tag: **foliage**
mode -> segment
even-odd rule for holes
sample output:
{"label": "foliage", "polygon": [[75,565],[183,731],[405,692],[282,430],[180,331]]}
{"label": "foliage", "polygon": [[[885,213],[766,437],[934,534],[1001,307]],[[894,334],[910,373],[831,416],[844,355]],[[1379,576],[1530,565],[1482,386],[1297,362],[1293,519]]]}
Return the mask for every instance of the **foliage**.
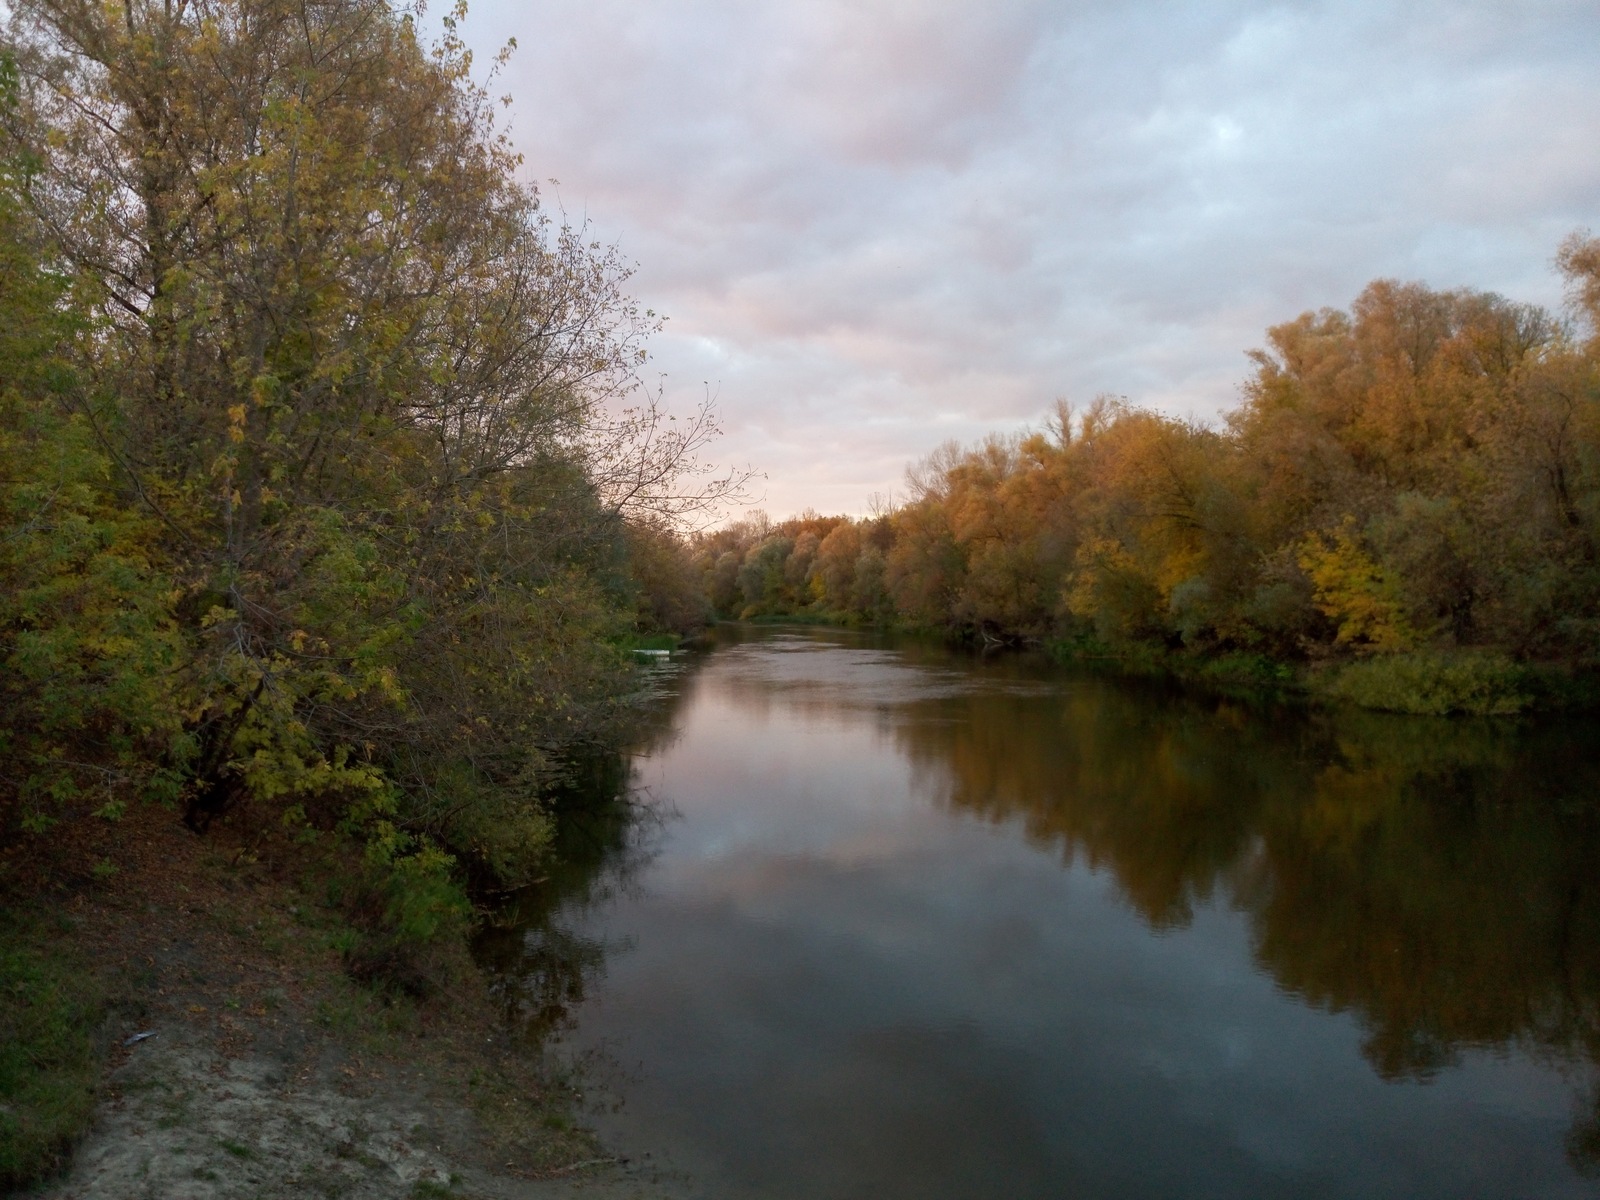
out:
{"label": "foliage", "polygon": [[[161,567],[154,520],[124,504],[112,486],[112,463],[93,435],[94,412],[72,412],[67,401],[78,385],[66,352],[86,334],[86,326],[68,307],[69,283],[41,264],[35,235],[18,196],[29,175],[16,155],[0,165],[0,308],[8,316],[0,331],[0,616],[0,779],[0,824],[44,831],[62,811],[112,810],[127,793],[158,784],[153,756],[181,731],[170,672],[179,652],[171,615],[171,584]],[[15,73],[8,61],[0,59],[0,102],[14,103]]]}
{"label": "foliage", "polygon": [[1422,651],[1388,656],[1352,663],[1333,669],[1317,685],[1322,694],[1366,708],[1423,715],[1510,715],[1527,709],[1532,701],[1523,670],[1506,656],[1487,652]]}
{"label": "foliage", "polygon": [[[687,634],[703,627],[711,616],[710,607],[687,547],[679,535],[669,526],[653,522],[637,521],[627,527],[627,553],[637,595],[635,625],[643,637]],[[670,638],[668,644],[675,644],[677,638]]]}
{"label": "foliage", "polygon": [[1405,650],[1416,640],[1402,604],[1396,579],[1371,558],[1353,535],[1353,521],[1348,521],[1329,538],[1317,532],[1307,535],[1296,558],[1311,582],[1317,610],[1334,621],[1337,628],[1335,643],[1375,652]]}
{"label": "foliage", "polygon": [[[544,797],[571,759],[618,735],[634,685],[626,636],[693,629],[703,611],[678,527],[736,491],[745,473],[694,482],[717,419],[709,403],[679,422],[637,379],[657,317],[626,296],[627,264],[576,226],[554,220],[528,187],[457,31],[464,9],[448,14],[440,43],[424,45],[410,16],[377,0],[208,0],[177,6],[138,0],[115,11],[76,0],[27,0],[9,9],[0,110],[0,297],[9,317],[0,339],[0,811],[8,837],[95,810],[111,817],[140,795],[178,803],[196,830],[243,802],[383,848],[386,878],[427,910],[452,865],[507,883],[529,878],[550,837]],[[383,921],[413,939],[429,922],[388,909]]]}
{"label": "foliage", "polygon": [[85,984],[86,972],[60,949],[63,940],[21,926],[9,917],[0,929],[0,986],[7,1000],[0,1008],[0,1185],[9,1189],[26,1185],[58,1168],[78,1135],[89,1125],[100,1064],[94,1040],[103,1001],[93,987]]}
{"label": "foliage", "polygon": [[[351,975],[417,994],[433,988],[472,919],[467,885],[516,886],[535,878],[550,851],[560,786],[574,763],[623,734],[638,685],[629,640],[693,630],[704,608],[680,529],[739,488],[743,473],[695,481],[716,417],[708,403],[680,422],[637,379],[656,317],[625,295],[628,265],[576,227],[550,219],[518,169],[449,16],[441,45],[423,46],[409,17],[375,0],[206,0],[177,6],[138,0],[114,10],[76,0],[28,0],[10,7],[0,54],[0,536],[0,839],[73,838],[70,821],[117,821],[131,803],[165,803],[200,831],[244,804],[300,841],[352,924],[344,948]],[[0,942],[8,998],[0,1057],[0,1180],[18,1183],[55,1163],[89,1115],[91,1000],[70,988],[66,966]]]}
{"label": "foliage", "polygon": [[465,932],[472,909],[453,870],[453,859],[428,841],[411,836],[381,816],[371,826],[360,864],[331,879],[333,898],[352,919],[359,936],[344,949],[347,963],[354,977],[416,996],[426,995],[434,985],[434,972],[429,969],[429,956],[436,946],[458,940]]}

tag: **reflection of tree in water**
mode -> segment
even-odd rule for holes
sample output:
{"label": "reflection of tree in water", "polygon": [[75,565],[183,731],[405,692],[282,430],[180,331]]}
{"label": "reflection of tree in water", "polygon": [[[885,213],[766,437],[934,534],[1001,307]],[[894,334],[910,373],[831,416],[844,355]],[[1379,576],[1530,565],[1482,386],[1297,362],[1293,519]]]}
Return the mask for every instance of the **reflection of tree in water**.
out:
{"label": "reflection of tree in water", "polygon": [[589,988],[603,974],[610,943],[580,932],[583,915],[602,905],[628,887],[652,856],[645,833],[655,818],[653,811],[622,790],[606,797],[597,797],[589,809],[569,811],[560,820],[548,877],[505,902],[475,938],[474,956],[490,973],[506,1019],[536,1043],[569,1027],[569,1012],[584,1000]]}
{"label": "reflection of tree in water", "polygon": [[[1262,714],[1139,688],[1085,680],[1063,698],[978,694],[909,707],[897,733],[916,765],[954,806],[999,821],[1019,821],[1030,839],[1112,872],[1127,901],[1155,928],[1184,925],[1196,904],[1221,894],[1249,916],[1258,959],[1284,988],[1327,1010],[1355,1012],[1367,1031],[1365,1054],[1384,1078],[1426,1079],[1470,1048],[1514,1046],[1594,1074],[1600,1063],[1600,756],[1585,747],[1583,729],[1340,715]],[[1578,1166],[1600,1167],[1600,1106],[1575,1127],[1568,1146]]]}
{"label": "reflection of tree in water", "polygon": [[656,852],[657,836],[667,813],[637,786],[636,756],[660,752],[674,737],[673,719],[692,685],[692,664],[675,663],[647,675],[630,750],[597,754],[573,763],[566,779],[547,799],[557,818],[548,874],[542,881],[501,902],[474,940],[474,957],[490,973],[506,1019],[535,1044],[570,1027],[570,1015],[604,971],[606,956],[616,946],[580,932],[584,916],[631,889]]}

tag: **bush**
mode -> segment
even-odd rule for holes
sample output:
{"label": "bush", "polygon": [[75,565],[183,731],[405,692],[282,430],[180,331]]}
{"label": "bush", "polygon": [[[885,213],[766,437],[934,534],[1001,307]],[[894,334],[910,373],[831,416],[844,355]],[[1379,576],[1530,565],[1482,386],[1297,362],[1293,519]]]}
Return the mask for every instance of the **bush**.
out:
{"label": "bush", "polygon": [[60,1169],[75,1140],[89,1126],[100,1064],[93,1032],[99,1023],[102,1001],[80,965],[65,960],[57,950],[60,940],[9,927],[0,929],[0,1190],[20,1189]]}
{"label": "bush", "polygon": [[347,971],[361,982],[420,998],[435,991],[441,955],[463,944],[473,910],[453,872],[454,859],[427,840],[406,835],[381,819],[370,832],[361,867],[352,875],[330,879],[330,898],[349,915],[356,934],[344,948]]}
{"label": "bush", "polygon": [[1511,715],[1526,710],[1532,702],[1524,669],[1504,655],[1491,652],[1459,652],[1422,651],[1371,658],[1330,670],[1319,679],[1317,690],[1328,697],[1370,709],[1424,715]]}
{"label": "bush", "polygon": [[1291,665],[1261,654],[1246,652],[1230,652],[1200,659],[1198,666],[1186,673],[1198,681],[1222,688],[1275,692],[1296,687],[1299,675]]}

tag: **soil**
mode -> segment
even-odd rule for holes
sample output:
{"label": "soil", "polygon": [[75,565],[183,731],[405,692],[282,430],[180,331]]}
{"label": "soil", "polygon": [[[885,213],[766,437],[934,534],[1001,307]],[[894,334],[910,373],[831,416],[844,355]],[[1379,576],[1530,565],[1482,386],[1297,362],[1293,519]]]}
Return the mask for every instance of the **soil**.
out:
{"label": "soil", "polygon": [[471,1108],[440,1092],[426,1074],[398,1063],[341,1062],[336,1054],[304,1058],[267,1052],[230,1052],[200,1032],[179,1026],[140,1043],[115,1073],[98,1123],[78,1152],[68,1176],[44,1193],[53,1200],[208,1200],[305,1197],[375,1198],[452,1196],[523,1200],[651,1200],[671,1194],[670,1182],[601,1154],[553,1169],[499,1158]]}
{"label": "soil", "polygon": [[338,949],[338,918],[292,878],[295,857],[243,827],[196,837],[167,813],[155,810],[128,817],[91,843],[56,849],[53,862],[0,861],[15,898],[20,866],[54,881],[32,904],[74,947],[111,1000],[101,1033],[107,1064],[95,1120],[63,1175],[40,1190],[50,1200],[274,1200],[279,1197],[468,1197],[480,1200],[673,1200],[691,1193],[688,1181],[667,1177],[600,1145],[574,1118],[581,1105],[573,1086],[544,1077],[537,1052],[503,1018],[463,947],[432,971],[450,981],[424,1000],[387,995],[350,980]]}

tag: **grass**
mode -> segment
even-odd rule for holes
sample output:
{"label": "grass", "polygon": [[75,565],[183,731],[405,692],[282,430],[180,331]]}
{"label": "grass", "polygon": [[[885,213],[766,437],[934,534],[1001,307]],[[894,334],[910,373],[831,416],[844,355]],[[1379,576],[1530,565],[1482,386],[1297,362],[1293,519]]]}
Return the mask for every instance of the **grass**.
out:
{"label": "grass", "polygon": [[[326,891],[328,873],[316,846],[223,824],[199,844],[168,814],[139,808],[101,845],[85,836],[53,873],[76,882],[70,911],[32,875],[11,874],[0,897],[0,1196],[24,1192],[62,1173],[93,1114],[107,1059],[121,1033],[152,1028],[162,1012],[212,1037],[214,1014],[224,1023],[215,1036],[270,1013],[298,1054],[340,1053],[377,1063],[428,1063],[428,1103],[453,1112],[460,1106],[486,1119],[471,1140],[450,1152],[471,1155],[486,1144],[497,1163],[513,1157],[537,1171],[599,1156],[593,1137],[565,1115],[546,1126],[540,1118],[574,1107],[567,1091],[547,1086],[535,1056],[487,1048],[482,1031],[498,1029],[499,1008],[474,966],[464,937],[436,947],[438,992],[427,1000],[351,977],[339,951],[353,930],[351,913]],[[117,1086],[138,1093],[149,1124],[167,1129],[189,1124],[201,1099],[181,1078],[135,1075]],[[207,1138],[179,1169],[224,1174],[258,1170],[265,1150],[246,1129]],[[346,1164],[318,1174],[313,1160],[300,1175],[295,1195],[336,1195],[349,1189]],[[347,1157],[377,1170],[383,1163],[352,1144]],[[108,847],[116,854],[117,872],[92,872]],[[182,953],[172,952],[173,932],[186,933]],[[241,839],[256,852],[248,858],[237,851]],[[479,1086],[467,1087],[467,1075],[479,1071]]]}
{"label": "grass", "polygon": [[58,1171],[92,1118],[101,1054],[95,1038],[104,1013],[105,998],[59,931],[7,920],[0,927],[0,1192],[26,1187]]}
{"label": "grass", "polygon": [[573,1110],[571,1085],[549,1078],[537,1093],[527,1087],[526,1082],[498,1069],[473,1072],[468,1083],[472,1106],[482,1127],[504,1153],[536,1171],[558,1170],[573,1163],[597,1158],[605,1153],[595,1133],[577,1122]]}
{"label": "grass", "polygon": [[172,1129],[188,1124],[191,1118],[190,1110],[192,1095],[188,1091],[174,1090],[166,1085],[162,1085],[167,1094],[160,1102],[160,1113],[155,1123],[159,1129]]}
{"label": "grass", "polygon": [[381,1054],[392,1047],[396,1039],[414,1035],[419,1027],[419,1013],[416,1004],[407,997],[347,978],[333,976],[323,981],[326,994],[317,999],[312,1009],[312,1018],[317,1025],[347,1045],[363,1052]]}

